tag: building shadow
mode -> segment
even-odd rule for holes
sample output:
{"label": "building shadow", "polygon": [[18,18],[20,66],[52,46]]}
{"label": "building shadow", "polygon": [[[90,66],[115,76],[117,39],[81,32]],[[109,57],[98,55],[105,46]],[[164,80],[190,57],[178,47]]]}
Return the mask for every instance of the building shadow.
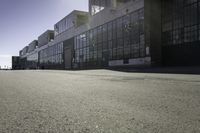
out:
{"label": "building shadow", "polygon": [[166,74],[187,74],[200,75],[200,66],[196,66],[190,67],[192,66],[189,66],[185,67],[122,67],[108,68],[108,70],[123,72],[132,73],[149,73]]}

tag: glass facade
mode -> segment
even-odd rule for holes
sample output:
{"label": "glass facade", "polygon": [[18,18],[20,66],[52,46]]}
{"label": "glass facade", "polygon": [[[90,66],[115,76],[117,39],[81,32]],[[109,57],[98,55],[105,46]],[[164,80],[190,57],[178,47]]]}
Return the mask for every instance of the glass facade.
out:
{"label": "glass facade", "polygon": [[26,67],[30,69],[36,69],[38,66],[38,53],[36,52],[33,53],[28,55],[27,58]]}
{"label": "glass facade", "polygon": [[187,44],[192,43],[200,41],[200,0],[162,0],[162,39],[163,45],[168,45]]}
{"label": "glass facade", "polygon": [[59,67],[57,68],[62,68],[63,62],[63,42],[59,43],[55,45],[49,47],[40,51],[39,54],[39,64],[40,68],[54,68]]}
{"label": "glass facade", "polygon": [[[160,62],[165,65],[171,64],[174,65],[183,65],[190,64],[199,65],[195,59],[199,57],[200,41],[200,0],[160,0],[161,4],[161,8],[157,9],[153,10],[154,6],[158,8],[158,1],[154,2],[151,4],[145,1],[146,5],[145,8],[147,15],[146,22],[147,26],[146,33],[146,39],[144,33],[144,7],[133,12],[127,10],[125,14],[126,5],[119,8],[124,15],[111,21],[96,27],[73,37],[70,41],[65,40],[64,42],[56,44],[38,52],[38,57],[30,53],[35,49],[30,47],[29,53],[27,46],[20,52],[22,68],[26,68],[26,66],[37,66],[41,68],[45,68],[54,69],[59,68],[64,69],[70,61],[70,66],[76,69],[95,68],[99,68],[126,64],[135,64],[136,61],[140,62],[140,58],[151,56],[151,63]],[[75,11],[60,21],[55,26],[55,36],[61,34],[72,27],[76,28],[88,22],[87,28],[94,24],[88,20],[88,12],[83,12]],[[127,2],[131,2],[131,0],[89,0],[89,6],[90,14],[94,15],[108,7],[114,7],[122,5]],[[41,35],[38,39],[41,46],[45,45],[50,41],[46,35]],[[158,29],[154,31],[154,22],[161,24],[162,29],[158,25]],[[70,45],[70,54],[66,54],[69,52],[65,45]],[[89,16],[99,19],[98,17],[105,14],[103,13],[98,16]],[[162,43],[160,43],[160,32],[161,30]],[[159,14],[155,13],[161,10],[161,19]],[[152,14],[147,13],[148,11],[152,11]],[[66,53],[63,52],[65,46]],[[137,60],[129,60],[131,59],[139,59]],[[80,28],[81,31],[85,29]],[[51,32],[53,36],[53,31],[51,31]],[[150,56],[150,50],[152,54]],[[150,17],[154,16],[153,19]],[[77,33],[79,29],[78,30],[74,33]]]}
{"label": "glass facade", "polygon": [[144,10],[143,8],[138,10],[121,17],[102,25],[83,33],[75,37],[75,44],[74,48],[75,54],[74,63],[74,67],[80,68],[95,67],[100,66],[100,67],[108,65],[109,60],[116,60],[131,59],[136,58],[145,57],[145,50],[144,27]]}

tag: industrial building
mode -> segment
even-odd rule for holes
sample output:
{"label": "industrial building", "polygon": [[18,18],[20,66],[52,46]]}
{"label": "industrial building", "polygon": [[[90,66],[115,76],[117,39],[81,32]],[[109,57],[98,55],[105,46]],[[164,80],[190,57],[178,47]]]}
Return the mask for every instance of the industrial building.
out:
{"label": "industrial building", "polygon": [[171,66],[200,65],[198,59],[200,55],[200,0],[120,0],[89,0],[89,12],[77,11],[75,10],[54,25],[54,31],[49,30],[38,37],[38,41],[34,41],[20,51],[20,55],[19,56],[21,69],[82,69],[103,68],[131,66]]}
{"label": "industrial building", "polygon": [[[21,69],[20,64],[20,57],[18,56],[12,56],[12,69],[16,70],[20,70]],[[1,69],[1,68],[0,67],[0,69]]]}

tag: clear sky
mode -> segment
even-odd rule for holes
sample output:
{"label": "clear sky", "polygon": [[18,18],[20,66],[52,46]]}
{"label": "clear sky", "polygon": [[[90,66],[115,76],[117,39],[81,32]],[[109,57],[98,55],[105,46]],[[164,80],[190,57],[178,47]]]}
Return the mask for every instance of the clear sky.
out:
{"label": "clear sky", "polygon": [[37,39],[37,37],[48,29],[53,29],[54,24],[60,20],[72,11],[76,9],[77,10],[88,11],[88,0],[0,0],[0,56],[0,66],[3,67],[6,65],[9,66],[11,65],[11,55],[18,55],[19,51],[25,46],[29,44],[32,40]]}

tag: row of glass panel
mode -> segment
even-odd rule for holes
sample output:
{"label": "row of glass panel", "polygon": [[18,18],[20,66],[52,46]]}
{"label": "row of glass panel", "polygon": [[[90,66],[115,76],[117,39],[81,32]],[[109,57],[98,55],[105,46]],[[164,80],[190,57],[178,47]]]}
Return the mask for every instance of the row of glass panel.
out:
{"label": "row of glass panel", "polygon": [[[196,2],[185,6],[183,7],[179,5],[174,5],[173,3],[165,2],[165,5],[163,5],[162,16],[162,21],[163,31],[169,31],[173,29],[181,28],[185,26],[192,26],[198,24],[200,21],[200,16],[199,18],[200,10],[200,2]],[[168,8],[165,7],[173,7],[173,9],[169,10]]]}
{"label": "row of glass panel", "polygon": [[145,49],[144,28],[144,10],[143,8],[136,11],[116,19],[110,22],[90,30],[86,32],[75,37],[75,44],[74,48],[75,52],[75,58],[74,63],[77,64],[86,62],[97,61],[97,60],[104,61],[120,59],[128,58],[126,59],[133,58],[144,57],[145,55]]}
{"label": "row of glass panel", "polygon": [[49,47],[40,51],[39,54],[39,63],[42,64],[62,64],[63,62],[63,42],[61,43],[59,43],[55,45]]}
{"label": "row of glass panel", "polygon": [[63,62],[63,58],[62,54],[58,54],[56,55],[44,58],[41,58],[40,60],[40,64],[47,64],[48,65],[53,64],[57,65],[58,64],[62,64]]}
{"label": "row of glass panel", "polygon": [[55,31],[55,36],[56,36],[61,33],[65,31],[74,26],[73,19],[73,17],[72,16],[68,16],[56,24],[55,25],[54,27]]}
{"label": "row of glass panel", "polygon": [[189,43],[193,42],[198,41],[200,40],[200,0],[171,0],[167,1],[163,0],[162,3],[162,35],[163,45],[168,45],[185,43]]}
{"label": "row of glass panel", "polygon": [[38,53],[37,52],[32,54],[31,54],[27,56],[27,61],[33,61],[37,62],[38,60]]}
{"label": "row of glass panel", "polygon": [[163,45],[171,45],[175,44],[190,43],[198,41],[200,41],[200,25],[194,25],[194,26],[182,28],[169,31],[163,32],[162,35],[163,41]]}

